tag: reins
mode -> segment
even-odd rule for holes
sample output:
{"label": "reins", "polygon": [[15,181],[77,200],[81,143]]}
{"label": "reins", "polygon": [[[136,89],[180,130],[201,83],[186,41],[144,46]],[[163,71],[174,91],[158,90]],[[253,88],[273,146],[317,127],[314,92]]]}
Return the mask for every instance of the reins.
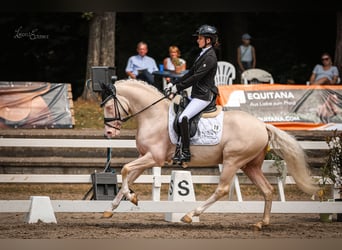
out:
{"label": "reins", "polygon": [[[114,102],[113,104],[114,106],[115,113],[118,114],[118,117],[110,118],[104,118],[104,124],[110,127],[115,129],[119,130],[121,129],[110,124],[109,123],[109,122],[116,121],[125,122],[134,117],[145,111],[161,101],[167,98],[166,96],[163,97],[154,102],[148,106],[137,112],[131,115],[127,115],[129,114],[128,112],[123,106],[119,100],[116,96],[116,95],[113,94],[109,96],[101,103],[101,107],[107,102],[108,102],[110,98],[113,98]],[[121,118],[120,109],[119,111],[119,106],[120,106],[127,116],[123,118]]]}

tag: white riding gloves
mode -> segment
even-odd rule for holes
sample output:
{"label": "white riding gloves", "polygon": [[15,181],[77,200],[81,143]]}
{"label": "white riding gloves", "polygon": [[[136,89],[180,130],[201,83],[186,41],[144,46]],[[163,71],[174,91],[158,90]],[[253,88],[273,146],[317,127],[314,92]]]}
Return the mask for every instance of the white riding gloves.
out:
{"label": "white riding gloves", "polygon": [[171,88],[171,92],[172,94],[176,94],[177,93],[177,89],[176,85],[173,85]]}
{"label": "white riding gloves", "polygon": [[177,93],[177,89],[176,85],[171,84],[173,83],[168,83],[168,84],[164,90],[164,92],[165,96],[166,96],[170,99],[172,99],[175,95]]}

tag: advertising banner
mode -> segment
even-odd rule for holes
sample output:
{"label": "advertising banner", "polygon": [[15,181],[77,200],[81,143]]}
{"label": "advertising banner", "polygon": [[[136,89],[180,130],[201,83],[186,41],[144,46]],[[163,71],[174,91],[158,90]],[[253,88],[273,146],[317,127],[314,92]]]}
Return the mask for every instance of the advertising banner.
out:
{"label": "advertising banner", "polygon": [[276,126],[286,130],[305,130],[310,129],[331,130],[335,129],[342,130],[342,115],[341,111],[342,105],[342,86],[336,85],[321,85],[317,86],[272,84],[253,84],[249,85],[233,85],[219,86],[219,96],[216,103],[223,106],[224,110],[242,110],[254,115],[264,122],[271,123]]}
{"label": "advertising banner", "polygon": [[36,82],[0,82],[0,128],[72,128],[74,124],[70,105],[72,100],[68,91],[68,87],[71,84],[58,83]]}

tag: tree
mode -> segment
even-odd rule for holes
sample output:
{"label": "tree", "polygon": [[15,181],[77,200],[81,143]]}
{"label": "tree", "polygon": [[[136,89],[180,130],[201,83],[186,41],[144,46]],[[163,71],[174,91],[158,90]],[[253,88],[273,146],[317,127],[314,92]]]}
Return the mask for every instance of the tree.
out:
{"label": "tree", "polygon": [[[88,51],[87,62],[86,75],[86,79],[91,79],[91,66],[107,66],[114,67],[115,63],[115,24],[116,12],[105,12],[103,13],[86,13],[84,15],[90,19],[89,30]],[[91,100],[95,97],[92,93],[92,87],[90,83],[89,86],[85,86],[83,91],[82,98],[86,100]]]}
{"label": "tree", "polygon": [[342,74],[342,12],[337,12],[336,17],[337,28],[336,35],[336,40],[335,57],[335,65],[338,67],[340,75]]}

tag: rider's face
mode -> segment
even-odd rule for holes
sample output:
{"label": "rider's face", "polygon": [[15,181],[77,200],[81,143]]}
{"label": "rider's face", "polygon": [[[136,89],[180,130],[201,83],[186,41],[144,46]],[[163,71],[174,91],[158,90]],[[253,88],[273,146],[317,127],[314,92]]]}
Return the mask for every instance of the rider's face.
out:
{"label": "rider's face", "polygon": [[[199,48],[204,48],[210,44],[210,38],[206,38],[203,36],[199,35],[197,39],[197,41]],[[207,45],[206,43],[207,41]]]}

